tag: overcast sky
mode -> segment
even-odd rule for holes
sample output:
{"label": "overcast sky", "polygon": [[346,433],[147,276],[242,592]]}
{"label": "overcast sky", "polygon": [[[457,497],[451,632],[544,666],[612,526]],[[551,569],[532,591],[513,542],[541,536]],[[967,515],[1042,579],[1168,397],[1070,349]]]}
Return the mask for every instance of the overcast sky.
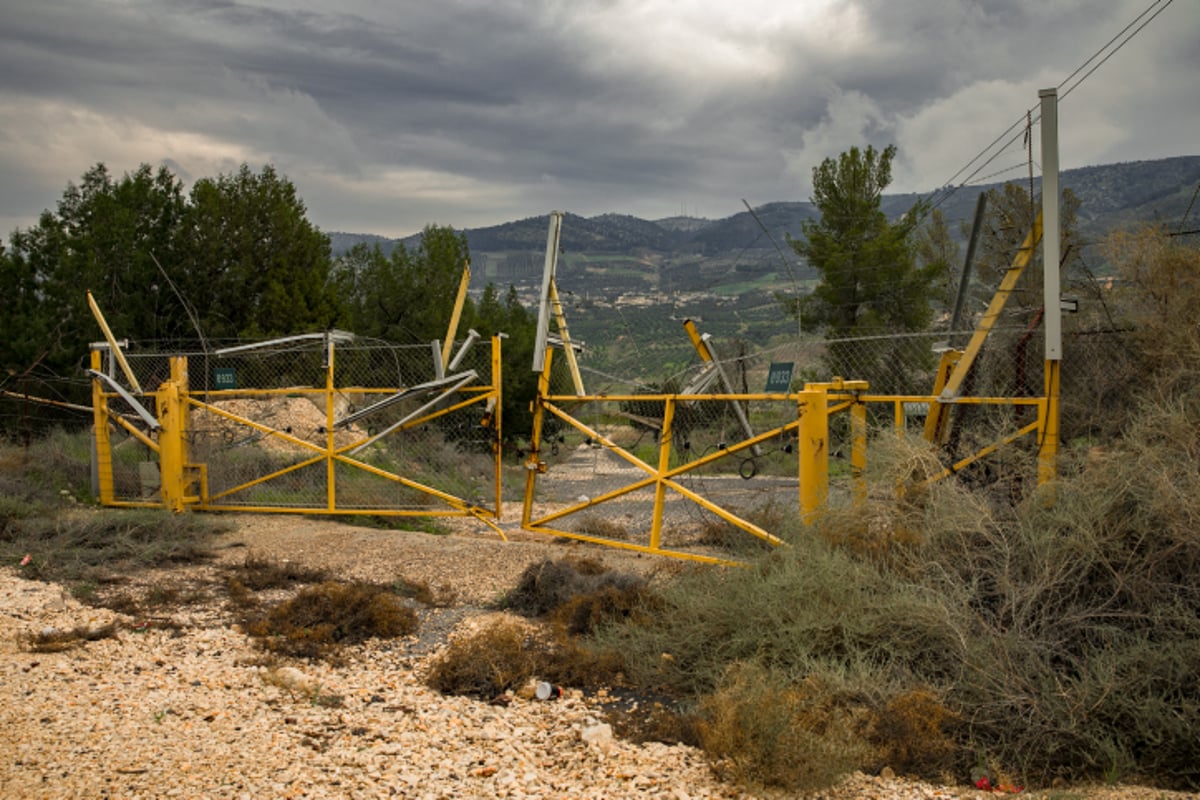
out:
{"label": "overcast sky", "polygon": [[[812,167],[852,145],[898,145],[892,191],[926,192],[945,183],[1037,101],[1038,89],[1071,85],[1068,76],[1151,5],[1162,13],[1063,100],[1060,111],[1063,168],[1200,153],[1200,1],[1188,0],[731,0],[0,0],[0,234],[29,225],[93,164],[103,161],[117,176],[144,163],[168,165],[184,181],[270,162],[295,183],[313,222],[323,229],[407,236],[429,223],[476,228],[560,209],[587,216],[616,211],[653,219],[682,213],[718,219],[770,201],[809,199]],[[997,180],[1026,174],[1020,140],[977,177]]]}

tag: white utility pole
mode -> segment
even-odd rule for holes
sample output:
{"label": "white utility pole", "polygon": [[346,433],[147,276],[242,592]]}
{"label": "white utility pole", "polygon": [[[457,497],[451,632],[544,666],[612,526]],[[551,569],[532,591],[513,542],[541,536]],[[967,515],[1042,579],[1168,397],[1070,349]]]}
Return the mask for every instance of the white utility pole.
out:
{"label": "white utility pole", "polygon": [[1045,357],[1046,361],[1060,361],[1062,356],[1060,267],[1061,255],[1059,168],[1057,103],[1057,88],[1039,90],[1041,109],[1042,157],[1043,261],[1044,281]]}

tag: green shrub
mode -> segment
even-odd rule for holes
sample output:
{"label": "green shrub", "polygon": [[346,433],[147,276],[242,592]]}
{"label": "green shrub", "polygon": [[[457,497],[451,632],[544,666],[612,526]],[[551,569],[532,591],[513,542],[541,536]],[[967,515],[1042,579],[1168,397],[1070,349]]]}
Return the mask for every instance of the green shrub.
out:
{"label": "green shrub", "polygon": [[625,654],[634,680],[679,696],[698,696],[712,691],[723,680],[730,663],[758,663],[799,681],[815,666],[826,663],[834,670],[910,673],[929,661],[938,663],[961,656],[961,643],[945,624],[946,614],[940,599],[914,587],[905,587],[879,572],[872,564],[858,561],[814,536],[807,536],[756,561],[750,568],[714,568],[685,572],[660,589],[663,605],[653,625],[631,625],[598,631],[601,644]]}
{"label": "green shrub", "polygon": [[1052,505],[1035,495],[1017,509],[1013,520],[956,531],[943,529],[909,552],[902,568],[930,590],[964,599],[955,624],[968,646],[946,699],[964,716],[967,740],[1031,780],[1137,775],[1184,788],[1200,785],[1200,590],[1195,578],[1200,562],[1200,399],[1199,393],[1142,405],[1137,421],[1127,428],[1123,441],[1076,464],[1065,461]]}

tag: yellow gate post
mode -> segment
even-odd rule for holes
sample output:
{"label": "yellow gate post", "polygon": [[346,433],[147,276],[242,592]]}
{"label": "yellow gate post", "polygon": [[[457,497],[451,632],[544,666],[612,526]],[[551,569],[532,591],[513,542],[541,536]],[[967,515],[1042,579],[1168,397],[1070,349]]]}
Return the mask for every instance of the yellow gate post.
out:
{"label": "yellow gate post", "polygon": [[326,469],[326,507],[331,512],[336,509],[336,462],[335,405],[335,383],[334,379],[335,361],[335,346],[332,334],[327,332],[325,336],[326,359],[325,370],[325,385],[324,394],[326,419],[325,424],[325,435],[326,445],[324,458]]}
{"label": "yellow gate post", "polygon": [[864,511],[866,507],[867,495],[866,469],[867,433],[867,405],[856,395],[850,407],[851,445],[851,467],[854,508],[859,511]]}
{"label": "yellow gate post", "polygon": [[540,450],[545,413],[544,399],[549,393],[553,349],[547,348],[544,353],[543,368],[538,378],[537,394],[531,403],[533,415],[529,455],[525,462],[526,472],[526,482],[522,518],[522,528],[530,524],[533,499],[537,475],[545,471],[545,462],[540,460]]}
{"label": "yellow gate post", "polygon": [[828,491],[828,422],[827,391],[824,385],[807,384],[804,391],[798,393],[799,483],[800,504],[802,521],[806,524],[813,524],[826,500]]}
{"label": "yellow gate post", "polygon": [[649,542],[651,549],[656,550],[660,548],[666,488],[663,478],[670,469],[670,456],[673,437],[672,432],[673,419],[675,412],[675,401],[674,397],[668,397],[664,404],[664,414],[659,442],[660,446],[658,458],[655,493],[650,536]]}
{"label": "yellow gate post", "polygon": [[1055,359],[1044,361],[1045,377],[1045,395],[1044,402],[1039,408],[1041,419],[1040,431],[1041,435],[1038,451],[1038,487],[1051,485],[1057,477],[1057,461],[1059,445],[1059,421],[1060,361]]}
{"label": "yellow gate post", "polygon": [[187,461],[186,441],[187,402],[185,397],[188,385],[187,359],[176,355],[170,359],[170,378],[161,385],[156,395],[157,414],[160,426],[159,437],[159,462],[161,493],[164,508],[174,512],[184,511],[186,497],[186,483],[184,475],[184,468]]}
{"label": "yellow gate post", "polygon": [[[101,384],[98,380],[92,379],[92,398],[94,425],[94,441],[96,457],[95,465],[100,502],[104,505],[112,504],[115,499],[108,406]],[[91,369],[99,373],[103,367],[101,350],[91,350]]]}
{"label": "yellow gate post", "polygon": [[493,399],[494,407],[490,416],[489,422],[493,430],[493,445],[495,488],[495,519],[502,519],[502,501],[503,441],[502,408],[502,336],[497,334],[492,337],[491,367]]}

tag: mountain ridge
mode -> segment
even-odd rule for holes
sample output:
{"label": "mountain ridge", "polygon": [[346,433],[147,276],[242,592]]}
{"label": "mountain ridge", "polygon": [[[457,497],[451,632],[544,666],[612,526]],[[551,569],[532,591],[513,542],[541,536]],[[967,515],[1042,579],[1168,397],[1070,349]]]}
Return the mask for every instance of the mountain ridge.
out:
{"label": "mountain ridge", "polygon": [[[764,225],[777,245],[785,248],[788,235],[799,235],[802,223],[819,215],[811,201],[784,201],[767,202],[755,208],[755,215],[744,211],[718,220],[680,215],[652,221],[613,211],[588,218],[565,211],[561,242],[564,250],[585,253],[632,256],[642,254],[714,256],[744,249],[775,249],[763,232]],[[1193,155],[1091,166],[1062,171],[1060,185],[1073,191],[1081,201],[1079,216],[1081,230],[1093,237],[1138,221],[1180,221],[1184,215],[1194,186],[1200,182],[1200,155]],[[548,213],[486,227],[463,229],[472,253],[544,252]],[[943,198],[938,204],[953,232],[971,219],[978,194],[1004,184],[997,182],[928,193]],[[421,233],[397,239],[366,233],[328,232],[335,257],[359,243],[378,244],[388,253],[400,242],[411,248],[419,242]],[[884,194],[881,207],[890,218],[907,211],[922,195],[911,193]]]}

